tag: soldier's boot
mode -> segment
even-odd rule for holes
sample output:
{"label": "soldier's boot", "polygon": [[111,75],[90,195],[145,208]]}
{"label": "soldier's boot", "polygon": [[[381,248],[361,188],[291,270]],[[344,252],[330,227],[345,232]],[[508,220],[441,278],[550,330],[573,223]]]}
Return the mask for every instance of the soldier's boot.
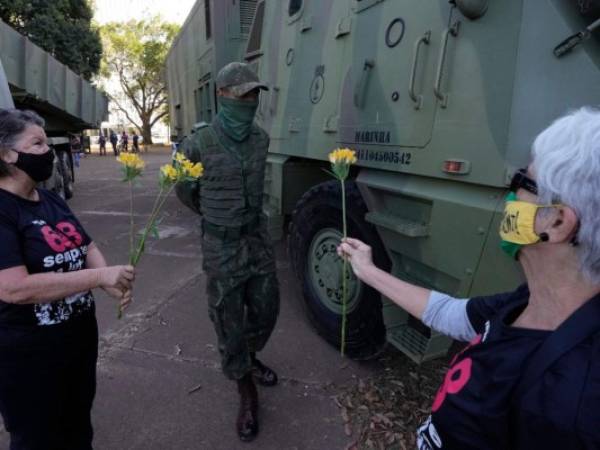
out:
{"label": "soldier's boot", "polygon": [[256,387],[251,374],[248,374],[241,379],[237,381],[238,385],[238,389],[240,396],[240,405],[236,425],[239,438],[245,442],[251,441],[255,438],[259,431],[258,416],[258,396]]}
{"label": "soldier's boot", "polygon": [[255,353],[251,354],[252,360],[252,374],[254,378],[260,385],[265,386],[275,386],[278,382],[278,377],[275,371],[270,368],[257,359]]}

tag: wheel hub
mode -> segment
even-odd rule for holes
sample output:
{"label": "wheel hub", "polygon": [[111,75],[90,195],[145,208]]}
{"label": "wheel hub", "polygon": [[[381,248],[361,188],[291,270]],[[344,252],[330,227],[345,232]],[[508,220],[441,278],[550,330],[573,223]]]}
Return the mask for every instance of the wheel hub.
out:
{"label": "wheel hub", "polygon": [[[342,238],[342,234],[336,229],[329,228],[318,231],[310,246],[307,260],[309,278],[313,288],[323,305],[336,314],[342,315],[343,297],[342,279],[343,275],[343,261],[337,254],[337,248]],[[353,274],[349,262],[346,270],[347,292],[347,312],[349,313],[357,306],[362,289],[362,285]]]}

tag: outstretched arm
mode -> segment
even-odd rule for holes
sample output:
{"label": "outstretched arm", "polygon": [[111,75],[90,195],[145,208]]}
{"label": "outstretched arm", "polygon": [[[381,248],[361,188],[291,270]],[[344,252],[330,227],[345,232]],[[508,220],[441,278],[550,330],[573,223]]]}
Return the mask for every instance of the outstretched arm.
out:
{"label": "outstretched arm", "polygon": [[346,238],[338,248],[338,254],[348,259],[356,276],[362,281],[380,292],[396,304],[404,309],[416,318],[421,319],[426,308],[430,295],[432,291],[403,281],[376,267],[372,260],[372,251],[370,246],[356,239]]}
{"label": "outstretched arm", "polygon": [[405,282],[378,268],[373,264],[371,247],[356,239],[346,238],[338,248],[338,254],[348,259],[356,276],[362,281],[377,290],[393,302],[421,321],[426,325],[440,332],[460,341],[470,341],[476,334],[467,313],[467,299],[458,299],[439,292],[430,290]]}

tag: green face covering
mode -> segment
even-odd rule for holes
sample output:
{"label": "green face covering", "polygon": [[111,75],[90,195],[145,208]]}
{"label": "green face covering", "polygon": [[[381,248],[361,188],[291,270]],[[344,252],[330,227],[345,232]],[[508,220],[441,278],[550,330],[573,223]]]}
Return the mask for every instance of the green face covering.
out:
{"label": "green face covering", "polygon": [[254,101],[247,101],[223,97],[219,97],[218,101],[220,108],[218,115],[221,120],[225,132],[228,136],[236,141],[241,142],[245,140],[250,134],[255,115],[258,105],[258,100]]}
{"label": "green face covering", "polygon": [[503,240],[501,240],[501,242],[500,246],[503,251],[517,261],[519,252],[523,246],[523,244],[518,244],[510,242]]}

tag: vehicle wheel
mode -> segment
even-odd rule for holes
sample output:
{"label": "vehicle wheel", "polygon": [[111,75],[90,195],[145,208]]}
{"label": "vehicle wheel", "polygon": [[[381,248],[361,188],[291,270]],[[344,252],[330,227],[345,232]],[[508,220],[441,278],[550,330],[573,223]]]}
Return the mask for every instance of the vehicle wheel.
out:
{"label": "vehicle wheel", "polygon": [[74,189],[74,180],[71,162],[68,153],[62,150],[59,154],[59,165],[60,173],[62,180],[63,190],[65,199],[69,199],[73,197]]}
{"label": "vehicle wheel", "polygon": [[[305,193],[296,206],[290,226],[288,249],[294,269],[302,284],[304,303],[308,318],[322,337],[336,347],[340,348],[342,315],[342,261],[335,252],[342,236],[341,188],[339,181],[330,181],[316,186]],[[386,332],[381,309],[382,305],[379,293],[356,278],[348,265],[348,291],[346,345],[346,354],[353,359],[365,359],[378,355],[386,342]],[[348,235],[368,243],[372,248],[375,263],[384,270],[389,268],[389,261],[374,227],[364,220],[367,209],[355,182],[346,182],[346,195]]]}

